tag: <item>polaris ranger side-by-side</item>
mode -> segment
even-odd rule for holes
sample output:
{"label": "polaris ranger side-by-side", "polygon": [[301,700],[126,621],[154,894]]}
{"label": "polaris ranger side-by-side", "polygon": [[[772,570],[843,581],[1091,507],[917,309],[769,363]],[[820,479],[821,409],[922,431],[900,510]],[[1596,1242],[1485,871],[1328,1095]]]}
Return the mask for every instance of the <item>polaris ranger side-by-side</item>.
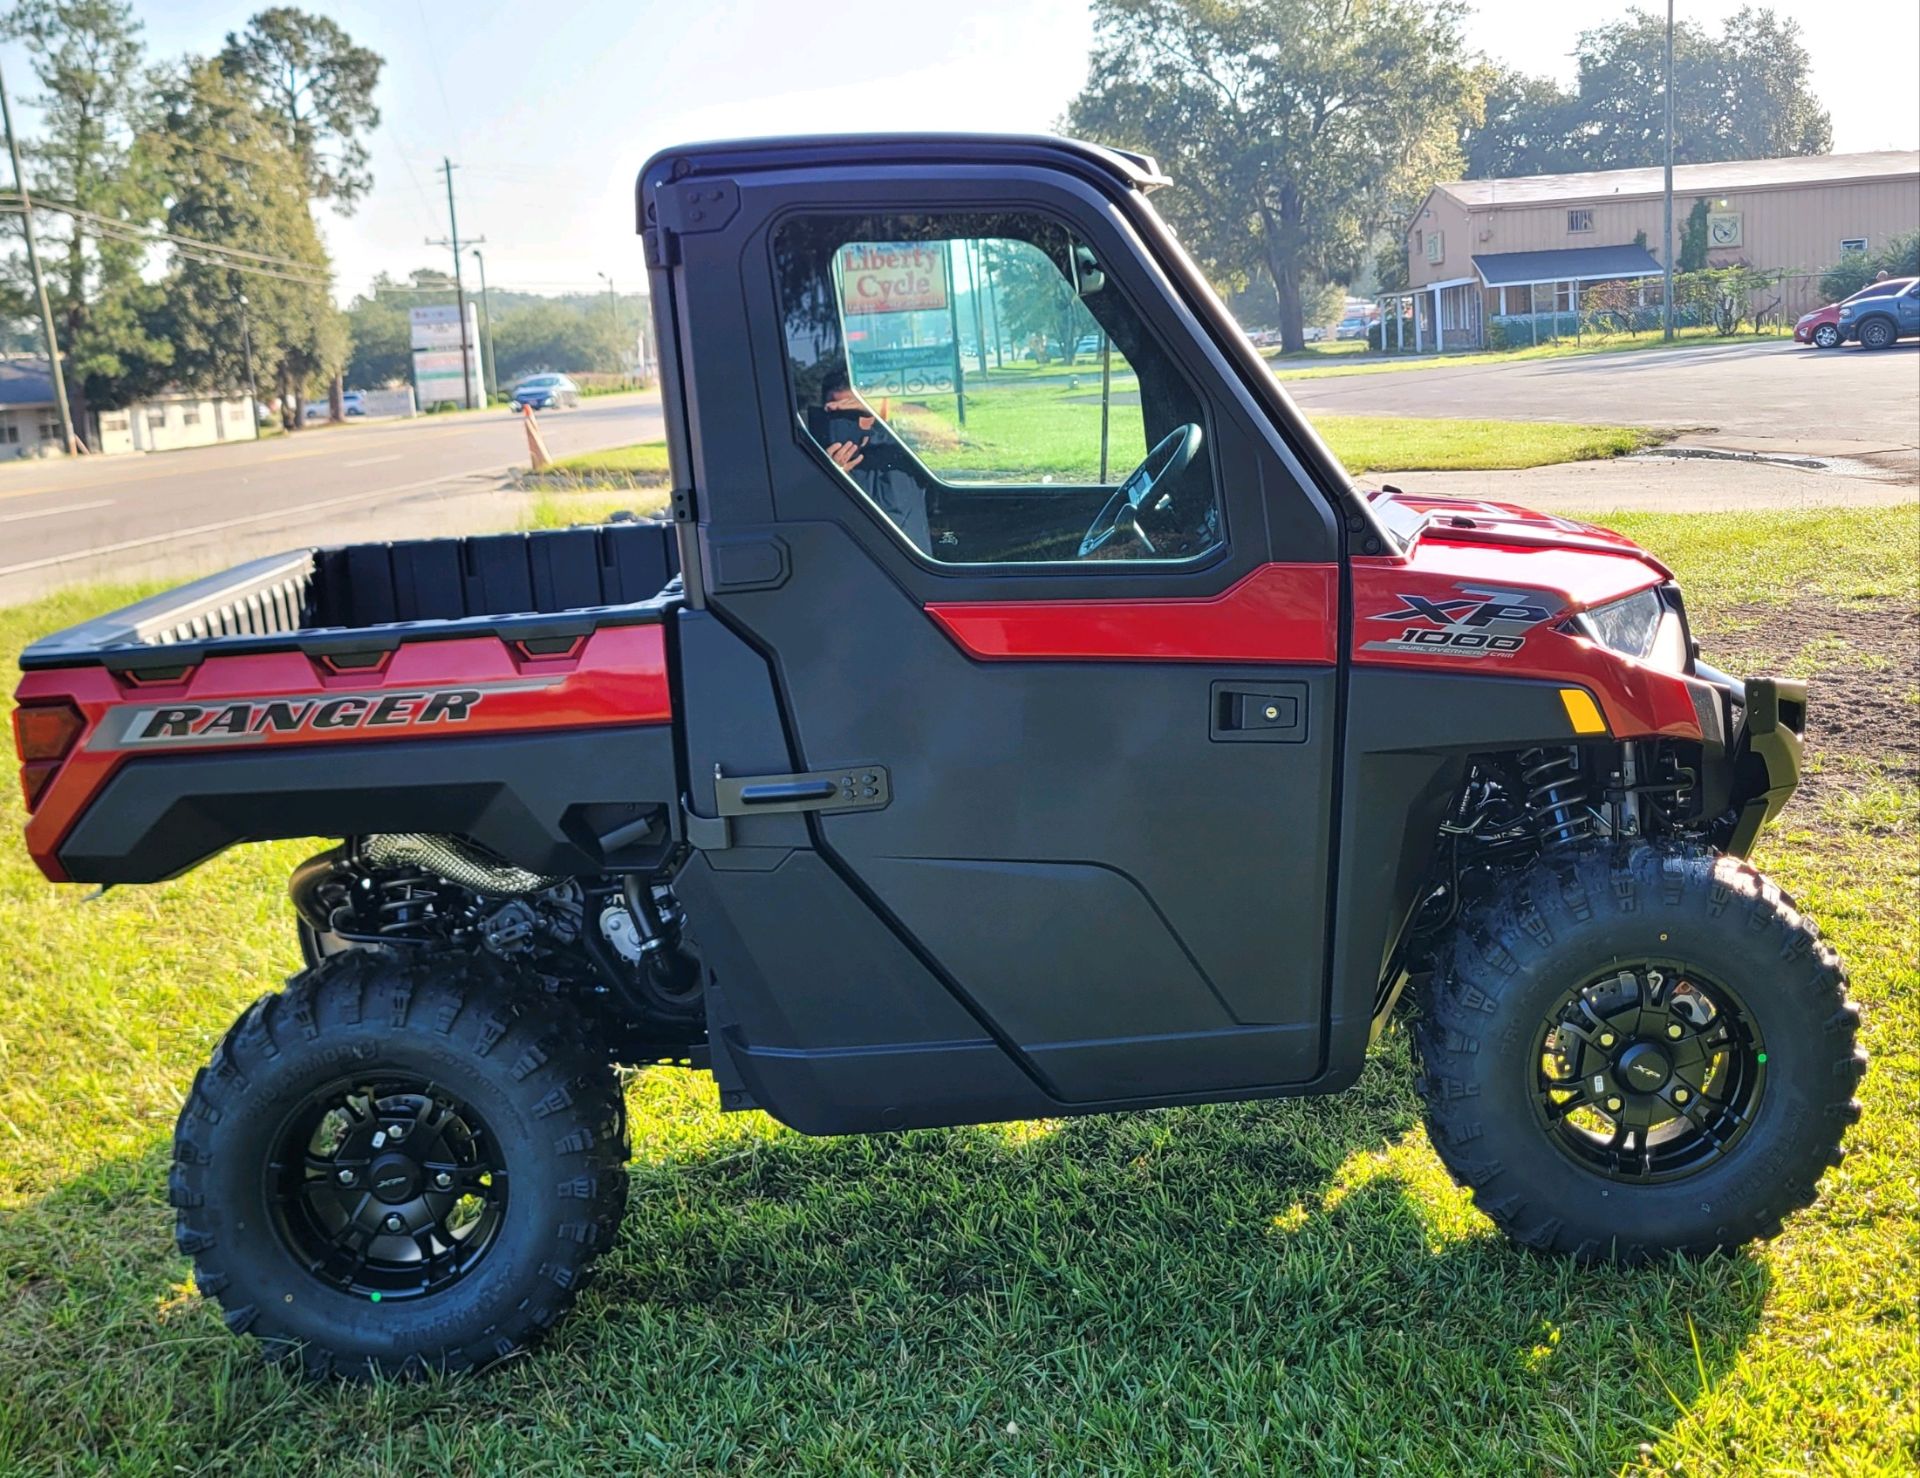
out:
{"label": "polaris ranger side-by-side", "polygon": [[169,1182],[180,1246],[232,1325],[317,1372],[473,1367],[522,1347],[562,1315],[620,1222],[627,1143],[616,1063],[707,1068],[727,1109],[761,1108],[807,1133],[848,1133],[1328,1092],[1347,1087],[1403,992],[1417,997],[1415,1042],[1433,1147],[1490,1218],[1525,1245],[1594,1261],[1713,1250],[1772,1235],[1838,1158],[1862,1064],[1842,966],[1790,900],[1741,860],[1797,784],[1805,685],[1721,674],[1700,659],[1675,582],[1656,557],[1608,531],[1503,505],[1359,491],[1296,411],[1151,207],[1152,161],[1058,139],[924,136],[723,143],[661,153],[639,179],[673,477],[671,522],[319,549],[258,562],[43,640],[25,652],[16,719],[33,855],[50,879],[111,884],[159,881],[249,839],[336,837],[290,884],[306,968],[235,1023],[186,1098]]}

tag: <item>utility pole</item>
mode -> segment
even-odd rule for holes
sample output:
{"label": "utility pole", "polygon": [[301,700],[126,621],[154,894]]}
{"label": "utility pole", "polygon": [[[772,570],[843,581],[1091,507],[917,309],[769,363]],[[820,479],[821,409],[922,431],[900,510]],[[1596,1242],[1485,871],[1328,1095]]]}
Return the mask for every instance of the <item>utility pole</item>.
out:
{"label": "utility pole", "polygon": [[483,255],[478,247],[473,247],[470,252],[475,258],[479,268],[480,282],[480,310],[484,357],[482,362],[483,378],[483,389],[489,397],[498,391],[497,371],[492,343],[490,306]]}
{"label": "utility pole", "polygon": [[77,455],[78,446],[67,396],[55,328],[39,257],[30,196],[23,174],[3,75],[0,75],[0,120],[4,125],[13,173],[22,204],[24,235],[49,361],[51,381],[66,455]]}
{"label": "utility pole", "polygon": [[616,359],[616,369],[623,370],[624,359],[621,349],[621,322],[618,305],[617,293],[613,279],[606,272],[596,272],[597,276],[607,283],[609,296],[610,318],[613,328]]}
{"label": "utility pole", "polygon": [[1663,339],[1670,342],[1674,336],[1673,286],[1674,266],[1673,175],[1674,117],[1674,64],[1673,60],[1674,0],[1668,0],[1664,58],[1665,85],[1664,252],[1664,288]]}
{"label": "utility pole", "polygon": [[[450,238],[441,240],[428,239],[425,244],[450,247],[453,257],[462,364],[463,398],[467,409],[474,408],[472,392],[472,347],[467,330],[466,301],[462,268],[462,247],[458,232],[452,174],[455,167],[449,159],[443,156],[443,172],[445,176],[450,228]],[[468,243],[469,247],[485,242],[483,237]]]}
{"label": "utility pole", "polygon": [[238,292],[237,301],[240,308],[243,337],[243,350],[249,397],[248,415],[254,424],[254,435],[258,435],[258,400],[248,314],[249,300],[244,292]]}

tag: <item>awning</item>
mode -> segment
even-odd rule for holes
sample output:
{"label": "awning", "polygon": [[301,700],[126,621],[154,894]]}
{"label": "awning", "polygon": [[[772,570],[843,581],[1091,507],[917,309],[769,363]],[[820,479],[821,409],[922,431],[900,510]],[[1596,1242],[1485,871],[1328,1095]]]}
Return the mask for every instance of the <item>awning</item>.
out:
{"label": "awning", "polygon": [[1489,288],[1562,282],[1632,279],[1661,275],[1662,267],[1646,247],[1634,244],[1476,255],[1471,260],[1483,284]]}

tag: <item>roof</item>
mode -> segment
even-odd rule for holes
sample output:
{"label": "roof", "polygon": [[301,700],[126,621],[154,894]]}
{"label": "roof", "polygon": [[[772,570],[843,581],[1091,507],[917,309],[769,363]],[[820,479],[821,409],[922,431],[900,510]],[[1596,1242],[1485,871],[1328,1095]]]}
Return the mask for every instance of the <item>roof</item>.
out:
{"label": "roof", "polygon": [[1659,275],[1663,268],[1645,246],[1626,244],[1474,255],[1471,260],[1485,287],[1574,280],[1605,280]]}
{"label": "roof", "polygon": [[[1680,165],[1674,168],[1675,195],[1696,195],[1825,183],[1853,183],[1908,176],[1920,179],[1920,150],[1882,151]],[[1662,195],[1665,171],[1659,166],[1641,168],[1449,182],[1435,187],[1461,204],[1473,208]]]}
{"label": "roof", "polygon": [[54,395],[48,363],[45,357],[0,358],[0,406],[30,407],[54,404]]}
{"label": "roof", "polygon": [[978,133],[895,133],[792,136],[700,142],[662,150],[644,165],[639,179],[643,192],[649,180],[658,185],[690,175],[713,175],[745,170],[817,167],[838,164],[928,164],[1047,165],[1074,168],[1146,193],[1169,182],[1152,157],[1091,142],[1055,136]]}

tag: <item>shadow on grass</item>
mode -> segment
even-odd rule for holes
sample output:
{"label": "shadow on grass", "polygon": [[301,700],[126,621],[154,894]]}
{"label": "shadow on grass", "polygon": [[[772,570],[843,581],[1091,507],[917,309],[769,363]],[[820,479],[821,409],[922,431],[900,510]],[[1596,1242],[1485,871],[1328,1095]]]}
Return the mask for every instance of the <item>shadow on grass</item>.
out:
{"label": "shadow on grass", "polygon": [[638,1151],[626,1229],[576,1313],[546,1349],[478,1379],[367,1389],[299,1386],[224,1332],[171,1249],[163,1148],[97,1170],[0,1221],[0,1467],[256,1467],[277,1472],[573,1470],[964,1471],[1409,1468],[1417,1472],[1613,1469],[1685,1414],[1730,1366],[1756,1325],[1768,1285],[1764,1264],[1746,1255],[1636,1270],[1584,1269],[1509,1249],[1445,1182],[1416,1127],[1404,1050],[1392,1045],[1346,1097],[845,1140],[812,1140],[706,1110],[705,1092],[668,1076],[644,1082],[635,1100]]}

